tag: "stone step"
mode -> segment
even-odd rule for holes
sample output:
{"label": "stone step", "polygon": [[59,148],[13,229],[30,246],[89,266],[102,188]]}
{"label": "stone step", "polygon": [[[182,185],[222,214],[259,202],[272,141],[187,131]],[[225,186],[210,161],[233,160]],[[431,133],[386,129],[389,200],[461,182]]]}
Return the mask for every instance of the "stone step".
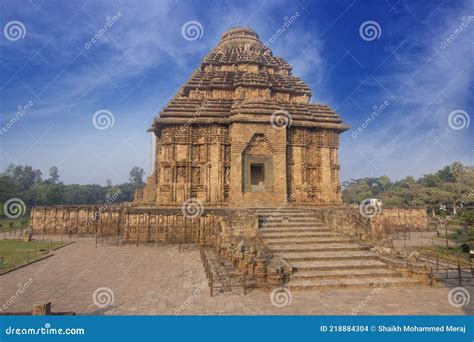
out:
{"label": "stone step", "polygon": [[309,222],[305,221],[306,222],[296,221],[259,221],[259,226],[264,227],[268,227],[273,226],[277,227],[282,226],[287,226],[292,227],[296,226],[311,227],[327,227],[327,225],[323,223],[318,221],[313,222]]}
{"label": "stone step", "polygon": [[255,211],[259,213],[310,213],[314,215],[314,212],[311,210],[296,208],[283,208],[279,207],[281,208],[255,208]]}
{"label": "stone step", "polygon": [[262,233],[283,233],[304,232],[333,232],[335,231],[329,228],[322,228],[306,227],[308,228],[300,227],[273,227],[269,228],[265,227],[263,228],[259,228],[259,232]]}
{"label": "stone step", "polygon": [[329,227],[325,225],[321,224],[312,224],[290,223],[282,223],[276,224],[274,223],[270,224],[266,224],[262,223],[257,226],[261,229],[271,228],[274,229],[325,229],[329,229]]}
{"label": "stone step", "polygon": [[334,279],[308,280],[300,280],[290,281],[286,286],[290,291],[311,290],[317,290],[337,288],[356,288],[379,287],[383,288],[388,287],[393,287],[416,286],[421,284],[418,280],[410,278],[394,277],[386,277],[388,278],[380,277],[362,277],[360,278]]}
{"label": "stone step", "polygon": [[277,253],[278,257],[279,256],[291,264],[298,261],[322,261],[351,260],[362,260],[379,259],[375,253],[367,251],[353,251],[349,252],[345,251],[332,251],[330,252],[293,252]]}
{"label": "stone step", "polygon": [[354,241],[353,239],[345,237],[313,237],[309,238],[288,238],[283,240],[279,239],[264,239],[266,243],[269,247],[275,245],[287,244],[291,245],[292,244],[307,245],[322,244],[345,243],[349,243]]}
{"label": "stone step", "polygon": [[296,232],[286,233],[273,232],[269,233],[264,233],[260,236],[266,240],[272,239],[270,240],[281,239],[303,238],[324,237],[341,237],[341,235],[333,232]]}
{"label": "stone step", "polygon": [[325,261],[293,261],[289,264],[294,267],[298,271],[306,271],[313,270],[311,271],[332,270],[344,270],[367,269],[385,269],[389,268],[388,265],[378,260],[369,259],[367,260],[347,260],[332,260],[331,262]]}
{"label": "stone step", "polygon": [[275,253],[284,252],[314,252],[337,251],[365,251],[370,249],[370,247],[367,247],[356,244],[350,243],[335,243],[333,244],[329,243],[324,245],[316,244],[305,245],[297,244],[272,244],[270,249]]}
{"label": "stone step", "polygon": [[325,222],[317,218],[312,215],[302,215],[290,214],[280,215],[282,214],[276,215],[266,215],[258,214],[259,221],[260,220],[276,221],[287,220],[295,220],[308,221]]}
{"label": "stone step", "polygon": [[258,222],[265,222],[265,221],[269,223],[276,222],[274,223],[287,222],[298,222],[305,223],[303,222],[314,223],[319,223],[324,224],[324,222],[316,218],[308,216],[309,217],[303,216],[279,216],[275,217],[269,216],[259,216],[258,220],[260,221]]}
{"label": "stone step", "polygon": [[259,219],[280,220],[284,217],[294,218],[309,219],[320,221],[322,221],[320,219],[315,216],[311,213],[300,213],[302,214],[294,213],[272,213],[268,214],[264,213],[258,213],[258,215]]}
{"label": "stone step", "polygon": [[350,278],[357,278],[364,277],[368,278],[377,277],[400,277],[403,275],[399,272],[396,272],[389,269],[359,269],[349,270],[338,270],[316,271],[298,271],[294,273],[290,276],[291,281],[296,280],[327,279]]}

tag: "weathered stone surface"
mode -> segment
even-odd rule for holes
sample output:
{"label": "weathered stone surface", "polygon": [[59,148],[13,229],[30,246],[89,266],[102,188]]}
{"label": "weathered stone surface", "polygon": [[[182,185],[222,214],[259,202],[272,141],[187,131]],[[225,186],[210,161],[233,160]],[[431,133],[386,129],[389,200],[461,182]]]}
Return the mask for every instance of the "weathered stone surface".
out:
{"label": "weathered stone surface", "polygon": [[[238,269],[255,280],[258,287],[280,286],[286,283],[293,270],[291,265],[279,256],[280,248],[286,257],[305,263],[304,258],[341,259],[340,252],[356,258],[371,258],[373,253],[368,255],[357,250],[361,247],[346,242],[357,239],[370,242],[377,241],[381,247],[391,248],[391,243],[386,238],[388,232],[406,229],[424,230],[428,224],[424,208],[383,208],[379,214],[371,218],[364,217],[357,208],[342,205],[338,161],[339,135],[349,128],[335,112],[326,105],[310,103],[311,91],[303,81],[292,74],[292,68],[284,59],[275,56],[259,39],[258,34],[248,28],[234,28],[224,33],[218,45],[203,59],[202,63],[154,121],[150,129],[155,135],[155,167],[144,188],[136,190],[134,203],[117,205],[36,207],[31,211],[31,226],[34,234],[93,234],[98,238],[115,237],[117,244],[128,242],[138,245],[153,242],[193,242],[214,247]],[[267,238],[276,247],[271,252],[259,235],[259,209],[278,213],[278,218],[271,215],[267,218],[274,221],[274,231],[267,231]],[[310,256],[293,245],[316,243]],[[313,219],[292,214],[304,207]],[[336,244],[331,255],[321,250],[329,244]],[[309,225],[310,232],[297,232],[298,225]],[[193,201],[192,213],[187,213],[183,204]],[[277,231],[284,224],[290,224],[292,231]],[[389,254],[382,248],[376,253]],[[326,228],[318,227],[320,221]],[[367,261],[367,268],[374,263]]]}
{"label": "weathered stone surface", "polygon": [[[243,206],[276,205],[289,198],[296,204],[317,205],[341,203],[338,154],[339,134],[348,129],[337,114],[326,105],[310,103],[311,91],[303,81],[292,74],[292,68],[284,59],[275,56],[259,39],[258,35],[252,29],[237,27],[224,33],[220,42],[204,59],[192,76],[154,121],[151,130],[156,136],[155,172],[149,177],[145,189],[136,192],[136,202],[163,205],[179,205],[188,198],[194,197],[209,205]],[[252,166],[261,166],[262,178],[252,185]]]}

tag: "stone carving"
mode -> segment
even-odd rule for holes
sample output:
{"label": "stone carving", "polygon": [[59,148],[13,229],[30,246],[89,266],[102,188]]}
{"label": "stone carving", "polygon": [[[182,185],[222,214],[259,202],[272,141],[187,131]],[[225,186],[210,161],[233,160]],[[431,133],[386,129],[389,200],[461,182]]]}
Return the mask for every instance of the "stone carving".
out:
{"label": "stone carving", "polygon": [[[303,81],[292,74],[292,68],[284,59],[275,56],[260,40],[258,34],[249,28],[237,27],[224,33],[219,43],[203,60],[201,64],[154,121],[150,130],[156,135],[155,177],[150,177],[144,190],[136,195],[135,202],[159,205],[179,205],[192,194],[205,204],[231,206],[239,206],[249,204],[274,205],[293,194],[295,204],[316,205],[341,204],[341,197],[339,179],[338,148],[339,134],[348,129],[337,114],[326,105],[310,103],[311,91]],[[245,184],[250,168],[245,167],[244,148],[248,154],[272,158],[271,173],[266,175],[266,186],[255,186],[251,192]],[[276,111],[286,113],[291,117],[291,125],[278,129],[272,126],[272,116]],[[197,168],[201,162],[209,163],[208,173],[201,173]]]}

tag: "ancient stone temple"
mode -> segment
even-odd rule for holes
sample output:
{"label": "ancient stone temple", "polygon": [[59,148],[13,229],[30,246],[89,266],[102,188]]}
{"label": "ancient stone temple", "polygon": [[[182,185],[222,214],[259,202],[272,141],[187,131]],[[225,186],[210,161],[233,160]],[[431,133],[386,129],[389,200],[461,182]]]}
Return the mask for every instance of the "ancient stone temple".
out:
{"label": "ancient stone temple", "polygon": [[[427,227],[426,208],[372,208],[368,211],[342,204],[339,179],[338,145],[340,133],[348,129],[339,116],[326,105],[310,103],[311,91],[303,81],[292,74],[292,67],[261,43],[257,34],[249,28],[233,28],[223,34],[220,42],[204,59],[192,76],[154,121],[150,129],[156,137],[155,169],[144,188],[136,191],[134,203],[106,203],[99,205],[36,207],[31,210],[30,224],[34,234],[61,234],[94,236],[96,244],[111,241],[117,245],[132,243],[137,246],[166,243],[192,243],[200,246],[201,256],[212,294],[214,276],[229,274],[225,284],[231,284],[230,270],[237,270],[246,289],[247,278],[253,287],[269,288],[283,285],[292,290],[308,290],[345,287],[377,286],[381,283],[391,286],[419,285],[426,282],[430,273],[401,254],[388,256],[394,249],[380,247],[390,244],[390,234],[395,231],[423,230]],[[370,206],[379,202],[367,201]]]}
{"label": "ancient stone temple", "polygon": [[282,58],[273,56],[272,51],[261,42],[257,33],[249,28],[237,27],[225,32],[217,46],[207,55],[189,79],[154,121],[150,130],[156,135],[155,162],[155,171],[148,180],[145,188],[136,194],[136,202],[158,205],[181,205],[186,199],[196,198],[206,205],[227,206],[276,206],[288,200],[297,205],[332,205],[341,203],[338,154],[339,134],[348,129],[337,113],[326,105],[310,103],[312,91],[301,79],[292,74],[292,67]]}

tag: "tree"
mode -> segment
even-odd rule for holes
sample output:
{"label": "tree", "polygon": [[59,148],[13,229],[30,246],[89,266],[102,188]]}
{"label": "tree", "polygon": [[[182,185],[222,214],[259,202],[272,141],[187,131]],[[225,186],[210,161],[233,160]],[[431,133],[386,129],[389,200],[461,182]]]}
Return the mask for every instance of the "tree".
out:
{"label": "tree", "polygon": [[135,166],[136,167],[133,167],[129,174],[130,177],[129,178],[130,183],[138,187],[144,185],[143,178],[145,173],[143,169],[139,167]]}
{"label": "tree", "polygon": [[57,167],[55,166],[54,166],[49,169],[49,180],[48,178],[49,183],[53,184],[57,184],[59,181],[59,171]]}
{"label": "tree", "polygon": [[25,165],[25,166],[10,164],[4,171],[3,175],[10,178],[19,189],[19,191],[25,191],[31,188],[41,177],[41,170],[33,170],[32,166]]}

